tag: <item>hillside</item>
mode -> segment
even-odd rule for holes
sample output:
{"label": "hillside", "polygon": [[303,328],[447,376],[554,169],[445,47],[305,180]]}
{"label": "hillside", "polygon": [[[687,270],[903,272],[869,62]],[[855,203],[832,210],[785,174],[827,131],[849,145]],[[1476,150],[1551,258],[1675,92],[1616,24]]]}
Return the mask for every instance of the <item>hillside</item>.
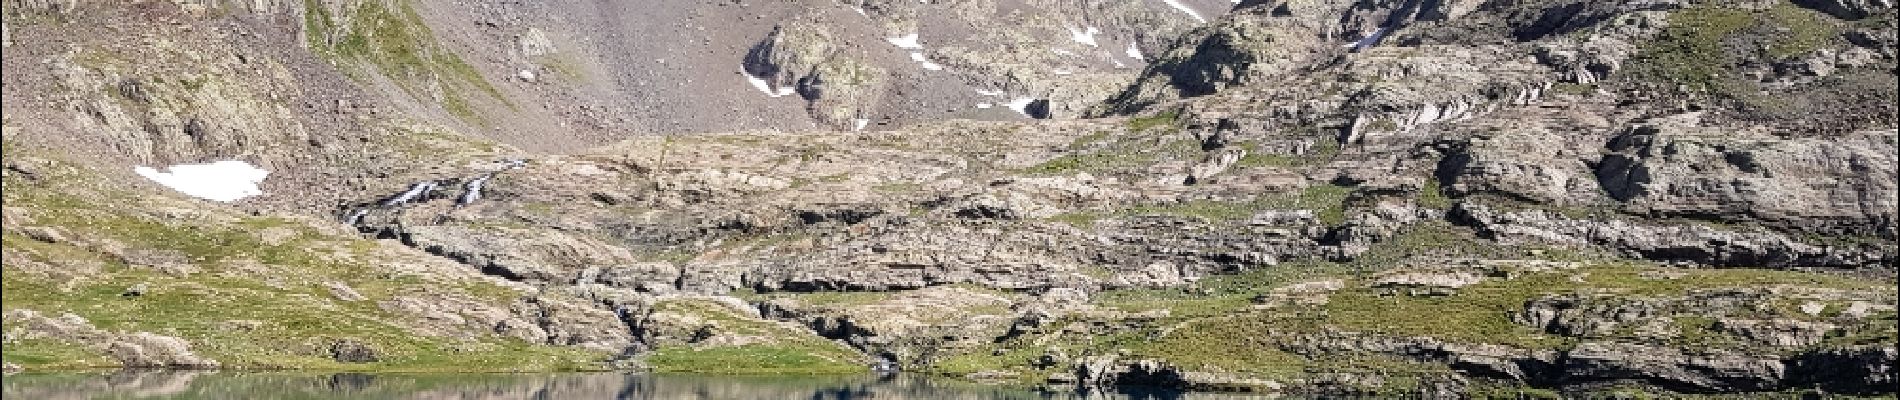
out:
{"label": "hillside", "polygon": [[1812,392],[1878,396],[1896,393],[1896,169],[1900,148],[1895,8],[1889,0],[1705,1],[1414,0],[1198,1],[681,1],[634,11],[605,2],[541,4],[406,0],[203,1],[5,1],[4,356],[9,369],[48,370],[94,367],[436,371],[620,370],[713,373],[854,373],[878,364],[990,383],[1058,387],[1152,386],[1317,396],[1511,397]]}

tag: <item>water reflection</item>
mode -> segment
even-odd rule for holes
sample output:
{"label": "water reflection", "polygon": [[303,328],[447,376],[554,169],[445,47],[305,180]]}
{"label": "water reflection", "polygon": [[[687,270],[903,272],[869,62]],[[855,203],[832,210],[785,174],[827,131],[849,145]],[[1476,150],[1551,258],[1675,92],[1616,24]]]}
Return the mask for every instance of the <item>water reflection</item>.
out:
{"label": "water reflection", "polygon": [[1240,399],[1256,397],[1216,394],[1151,391],[1138,393],[1076,392],[1044,392],[984,385],[912,375],[812,377],[741,377],[657,374],[635,375],[602,373],[524,374],[331,374],[180,371],[123,371],[108,373],[19,374],[6,376],[0,386],[0,395],[7,399],[208,399],[434,399],[449,400],[576,399],[805,399],[813,400],[1006,399],[1130,399],[1153,400]]}

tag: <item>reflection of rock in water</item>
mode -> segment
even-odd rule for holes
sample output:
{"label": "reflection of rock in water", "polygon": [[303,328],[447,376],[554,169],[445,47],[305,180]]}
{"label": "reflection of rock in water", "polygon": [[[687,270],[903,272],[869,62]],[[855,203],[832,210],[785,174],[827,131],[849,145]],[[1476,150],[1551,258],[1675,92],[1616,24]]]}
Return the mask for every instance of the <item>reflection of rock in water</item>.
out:
{"label": "reflection of rock in water", "polygon": [[362,392],[369,388],[376,382],[376,375],[357,373],[340,373],[329,376],[327,387],[332,393],[353,393]]}
{"label": "reflection of rock in water", "polygon": [[67,399],[168,397],[189,394],[192,398],[231,399],[299,397],[316,398],[462,400],[565,399],[829,399],[841,400],[864,399],[892,400],[929,399],[1153,399],[1237,398],[1232,396],[1168,393],[1039,392],[903,374],[832,376],[774,376],[740,377],[683,375],[575,374],[361,374],[240,373],[193,371],[127,371],[109,374],[22,374],[9,376],[0,387],[0,395],[7,399]]}

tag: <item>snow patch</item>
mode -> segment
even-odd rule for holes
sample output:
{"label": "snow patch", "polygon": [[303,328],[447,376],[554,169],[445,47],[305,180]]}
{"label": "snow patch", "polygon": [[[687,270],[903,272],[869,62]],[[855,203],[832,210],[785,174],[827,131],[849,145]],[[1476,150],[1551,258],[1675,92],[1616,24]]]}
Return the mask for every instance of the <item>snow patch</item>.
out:
{"label": "snow patch", "polygon": [[1135,42],[1129,42],[1127,47],[1125,50],[1125,55],[1132,59],[1140,61],[1145,61],[1145,55],[1140,50]]}
{"label": "snow patch", "polygon": [[920,42],[918,33],[912,33],[902,37],[887,38],[886,40],[893,45],[902,49],[922,49],[923,47]]}
{"label": "snow patch", "polygon": [[1163,0],[1165,3],[1174,8],[1189,15],[1190,17],[1198,22],[1203,23],[1207,22],[1200,14],[1190,7],[1178,0]]}
{"label": "snow patch", "polygon": [[1382,27],[1377,29],[1365,37],[1357,41],[1343,45],[1355,51],[1357,51],[1374,46],[1389,32],[1389,28]]}
{"label": "snow patch", "polygon": [[181,164],[167,167],[165,173],[149,167],[140,166],[133,169],[136,173],[155,182],[184,194],[208,200],[220,202],[230,202],[249,197],[263,195],[258,186],[268,175],[269,171],[258,168],[244,161],[229,160],[202,164]]}
{"label": "snow patch", "polygon": [[978,103],[974,106],[979,109],[988,109],[993,107],[994,106],[990,103]]}
{"label": "snow patch", "polygon": [[1100,34],[1100,30],[1095,27],[1088,27],[1085,29],[1067,28],[1071,34],[1071,40],[1079,43],[1093,47],[1099,47],[1094,35]]}
{"label": "snow patch", "polygon": [[871,120],[867,119],[860,118],[854,120],[854,130],[861,131],[867,126],[870,121]]}
{"label": "snow patch", "polygon": [[987,96],[1001,96],[1004,92],[1000,90],[975,89],[975,92],[980,95]]}
{"label": "snow patch", "polygon": [[1031,98],[1023,97],[1021,98],[1016,98],[1005,104],[1005,106],[1016,112],[1026,116],[1030,116],[1026,108],[1037,99]]}
{"label": "snow patch", "polygon": [[942,70],[943,66],[928,60],[922,53],[916,52],[912,52],[910,55],[911,59],[919,63],[921,67],[927,70],[935,71]]}
{"label": "snow patch", "polygon": [[763,79],[741,70],[741,74],[745,76],[753,87],[770,97],[776,98],[792,94],[795,88],[787,87],[774,89],[771,84]]}

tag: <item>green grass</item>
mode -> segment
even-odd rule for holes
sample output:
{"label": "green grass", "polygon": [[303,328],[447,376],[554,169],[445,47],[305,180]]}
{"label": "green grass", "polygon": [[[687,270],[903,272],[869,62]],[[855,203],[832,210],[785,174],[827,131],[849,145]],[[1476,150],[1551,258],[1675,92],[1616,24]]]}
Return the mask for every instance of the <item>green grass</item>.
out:
{"label": "green grass", "polygon": [[108,357],[100,350],[73,343],[49,339],[26,339],[6,342],[4,352],[0,352],[0,359],[7,363],[40,369],[74,370],[100,368],[111,368],[119,366],[118,362]]}
{"label": "green grass", "polygon": [[1758,11],[1714,5],[1680,9],[1669,14],[1670,25],[1654,39],[1646,42],[1633,59],[1627,73],[1639,79],[1663,83],[1672,91],[1678,85],[1688,88],[1689,94],[1707,94],[1756,103],[1770,102],[1774,99],[1761,99],[1750,84],[1741,80],[1734,69],[1739,60],[1756,54],[1775,59],[1799,56],[1827,46],[1838,37],[1843,28],[1839,22],[1817,12],[1784,1],[1769,9]]}
{"label": "green grass", "polygon": [[[432,32],[406,0],[361,2],[342,14],[348,25],[339,25],[339,19],[323,4],[314,0],[304,0],[306,43],[317,54],[340,66],[350,67],[358,63],[367,64],[415,97],[439,100],[444,109],[466,121],[482,124],[486,123],[463,91],[474,90],[511,107],[501,93],[471,65],[436,41]],[[362,77],[352,68],[345,68],[355,77]]]}
{"label": "green grass", "polygon": [[1101,144],[1089,149],[1075,149],[1076,153],[1058,157],[1018,171],[1026,175],[1054,175],[1081,172],[1097,172],[1132,169],[1152,165],[1163,159],[1187,159],[1198,157],[1201,152],[1197,141],[1190,138],[1126,138],[1122,140]]}
{"label": "green grass", "polygon": [[682,344],[665,344],[645,356],[646,363],[656,372],[679,372],[725,374],[842,374],[868,371],[863,356],[851,349],[819,337],[808,331],[792,329],[769,322],[737,315],[722,305],[696,300],[664,301],[654,306],[654,312],[684,314],[708,321],[718,333],[763,337],[770,342],[731,346],[700,348]]}
{"label": "green grass", "polygon": [[757,293],[749,291],[738,292],[733,295],[751,302],[758,302],[781,298],[790,298],[807,305],[829,308],[872,304],[884,301],[892,297],[895,293],[889,292],[801,292]]}
{"label": "green grass", "polygon": [[872,189],[879,192],[896,194],[915,193],[920,192],[923,188],[922,184],[914,182],[888,182],[873,186]]}
{"label": "green grass", "polygon": [[1075,211],[1048,217],[1046,221],[1062,223],[1085,229],[1092,228],[1099,220],[1137,216],[1168,216],[1194,218],[1210,222],[1223,223],[1247,220],[1259,212],[1270,210],[1312,210],[1320,223],[1337,226],[1345,221],[1345,201],[1352,192],[1352,188],[1330,185],[1314,185],[1295,193],[1269,194],[1243,201],[1196,200],[1176,203],[1136,205],[1109,211]]}
{"label": "green grass", "polygon": [[1423,207],[1442,210],[1449,209],[1453,202],[1445,195],[1440,183],[1435,178],[1427,177],[1423,182],[1418,195],[1417,200],[1418,204]]}
{"label": "green grass", "polygon": [[1348,187],[1329,185],[1314,185],[1306,187],[1297,193],[1268,194],[1248,201],[1222,201],[1200,200],[1169,204],[1134,206],[1117,213],[1124,216],[1137,215],[1164,215],[1199,218],[1211,221],[1235,221],[1247,219],[1259,212],[1267,210],[1292,210],[1301,209],[1312,210],[1319,221],[1330,226],[1345,222],[1344,210],[1346,198],[1353,190]]}
{"label": "green grass", "polygon": [[1179,112],[1174,110],[1170,110],[1143,117],[1134,117],[1127,120],[1126,126],[1129,132],[1140,132],[1159,127],[1165,127],[1176,126],[1178,123]]}
{"label": "green grass", "polygon": [[1709,6],[1684,9],[1670,14],[1670,26],[1654,40],[1649,42],[1635,58],[1637,67],[1647,69],[1640,72],[1671,83],[1689,86],[1691,90],[1707,92],[1713,89],[1720,73],[1727,69],[1731,62],[1723,43],[1726,38],[1752,25],[1755,21],[1750,12],[1741,9]]}
{"label": "green grass", "polygon": [[[7,177],[5,202],[31,211],[34,225],[62,228],[68,238],[119,243],[130,253],[150,253],[196,270],[189,273],[168,273],[152,267],[130,265],[117,257],[71,243],[46,243],[8,231],[0,239],[10,256],[48,265],[56,272],[68,265],[92,265],[98,269],[64,275],[10,263],[0,278],[0,302],[8,309],[31,309],[50,316],[73,312],[100,329],[115,332],[151,332],[191,341],[195,353],[221,362],[226,368],[403,371],[524,371],[598,369],[606,354],[577,348],[546,346],[503,337],[450,338],[420,336],[393,322],[414,317],[383,310],[378,303],[427,285],[437,292],[457,293],[467,299],[505,307],[523,294],[477,278],[439,278],[396,272],[368,261],[376,244],[361,239],[325,237],[287,220],[272,218],[236,218],[228,221],[169,218],[164,221],[127,211],[152,208],[136,198],[113,192],[79,195],[63,192],[96,185],[82,176],[64,176],[57,182],[30,182]],[[73,343],[39,342],[9,343],[3,352],[8,360],[34,370],[91,366],[91,354],[76,351]],[[327,344],[343,338],[366,343],[380,352],[381,362],[346,365],[327,358]],[[329,282],[345,283],[370,300],[347,302],[335,299],[325,284]],[[254,233],[269,228],[291,228],[299,234],[285,243],[267,244]],[[148,293],[137,297],[121,297],[126,288],[145,284]],[[256,321],[254,329],[234,329],[231,321]]]}
{"label": "green grass", "polygon": [[[1391,266],[1301,261],[1231,275],[1208,277],[1191,288],[1108,290],[1094,297],[1099,306],[1134,313],[1168,310],[1168,318],[1145,324],[1118,323],[1117,332],[1093,332],[1106,338],[1096,343],[1068,343],[1072,354],[1083,351],[1106,352],[1122,347],[1137,356],[1157,358],[1193,369],[1233,372],[1256,377],[1281,378],[1330,369],[1366,369],[1411,376],[1436,374],[1444,367],[1393,359],[1309,359],[1281,351],[1281,338],[1331,331],[1357,332],[1393,336],[1425,336],[1453,342],[1494,343],[1534,349],[1561,349],[1573,345],[1577,339],[1546,334],[1510,320],[1530,300],[1553,294],[1614,294],[1621,299],[1677,297],[1699,290],[1793,286],[1876,292],[1891,289],[1877,282],[1819,273],[1749,269],[1673,269],[1638,263],[1595,263],[1574,271],[1530,272],[1512,280],[1494,277],[1446,296],[1396,296],[1368,286],[1371,273]],[[1344,288],[1331,294],[1324,305],[1289,305],[1267,310],[1252,310],[1253,298],[1289,284],[1330,278],[1344,280]],[[1668,316],[1684,334],[1678,340],[1681,345],[1727,347],[1742,345],[1737,339],[1712,329],[1715,319],[1698,313]],[[1864,322],[1851,338],[1841,337],[1826,346],[1891,342],[1896,337],[1890,312]],[[961,360],[974,366],[960,369],[997,369],[1019,358],[973,354]],[[1790,304],[1766,312],[1783,317],[1799,317]],[[1651,278],[1644,273],[1664,269],[1681,275],[1674,279]],[[1504,388],[1502,393],[1549,394],[1541,391]]]}
{"label": "green grass", "polygon": [[1783,1],[1761,14],[1758,19],[1787,30],[1772,41],[1766,50],[1769,56],[1779,59],[1805,54],[1826,46],[1839,37],[1843,28],[1830,17],[1817,11],[1794,5],[1790,2]]}
{"label": "green grass", "polygon": [[1123,153],[1085,153],[1061,156],[1025,169],[1020,172],[1030,175],[1054,175],[1087,171],[1096,171],[1134,167],[1150,163],[1154,158],[1139,154]]}
{"label": "green grass", "polygon": [[1071,212],[1060,214],[1046,218],[1050,221],[1067,224],[1075,227],[1085,229],[1093,227],[1094,223],[1108,216],[1101,213],[1089,212],[1084,211],[1082,212]]}

